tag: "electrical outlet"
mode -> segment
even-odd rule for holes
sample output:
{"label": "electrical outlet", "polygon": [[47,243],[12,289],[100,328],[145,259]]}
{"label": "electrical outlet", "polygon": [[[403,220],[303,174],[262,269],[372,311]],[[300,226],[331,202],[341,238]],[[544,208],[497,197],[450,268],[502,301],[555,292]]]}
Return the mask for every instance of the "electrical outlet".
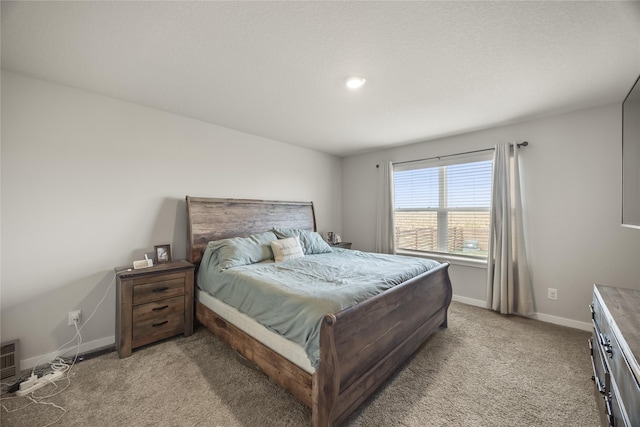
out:
{"label": "electrical outlet", "polygon": [[69,326],[73,326],[75,322],[79,324],[80,324],[81,316],[81,310],[77,310],[75,311],[70,311],[68,314],[68,324]]}
{"label": "electrical outlet", "polygon": [[558,296],[557,291],[557,289],[552,288],[548,288],[548,299],[553,300],[557,300]]}

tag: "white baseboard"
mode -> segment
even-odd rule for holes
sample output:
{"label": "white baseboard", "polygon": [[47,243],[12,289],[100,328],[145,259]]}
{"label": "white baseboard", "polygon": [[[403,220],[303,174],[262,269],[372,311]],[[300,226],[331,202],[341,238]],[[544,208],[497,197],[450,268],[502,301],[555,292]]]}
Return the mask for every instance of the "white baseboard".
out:
{"label": "white baseboard", "polygon": [[[45,364],[53,360],[59,356],[65,356],[63,357],[73,356],[77,350],[77,345],[74,345],[56,352],[46,354],[39,356],[21,360],[20,365],[20,370],[31,369],[34,367]],[[102,338],[81,344],[78,352],[81,354],[115,344],[115,336],[110,336],[108,337]]]}
{"label": "white baseboard", "polygon": [[[591,331],[592,327],[591,323],[583,322],[551,315],[540,313],[536,313],[529,317],[541,321],[586,331]],[[74,354],[76,350],[76,346],[71,346],[60,351],[47,354],[40,356],[22,360],[20,362],[20,370],[31,369],[38,364],[43,364],[48,362],[60,355],[65,355]],[[81,344],[79,353],[84,353],[115,344],[115,336],[110,336]],[[486,308],[486,301],[454,295],[451,300],[461,303],[482,308]]]}
{"label": "white baseboard", "polygon": [[530,316],[531,318],[545,322],[559,325],[587,331],[592,331],[593,327],[591,323],[583,322],[571,319],[564,318],[546,314],[540,313],[535,313],[534,315]]}
{"label": "white baseboard", "polygon": [[479,307],[484,308],[486,308],[486,302],[483,300],[479,300],[460,296],[456,295],[453,295],[451,300],[465,304]]}
{"label": "white baseboard", "polygon": [[[584,322],[541,313],[534,313],[530,318],[548,323],[564,326],[586,331],[592,331],[592,323]],[[452,300],[465,304],[483,308],[486,308],[486,301],[469,298],[455,295],[453,295]]]}

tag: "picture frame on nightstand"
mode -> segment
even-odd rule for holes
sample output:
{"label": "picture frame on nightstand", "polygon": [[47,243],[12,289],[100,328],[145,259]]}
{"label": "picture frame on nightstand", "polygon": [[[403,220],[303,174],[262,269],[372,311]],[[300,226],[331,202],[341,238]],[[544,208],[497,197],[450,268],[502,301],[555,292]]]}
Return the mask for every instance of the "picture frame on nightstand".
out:
{"label": "picture frame on nightstand", "polygon": [[167,263],[171,262],[171,255],[170,244],[164,245],[158,245],[154,246],[154,263],[158,264]]}

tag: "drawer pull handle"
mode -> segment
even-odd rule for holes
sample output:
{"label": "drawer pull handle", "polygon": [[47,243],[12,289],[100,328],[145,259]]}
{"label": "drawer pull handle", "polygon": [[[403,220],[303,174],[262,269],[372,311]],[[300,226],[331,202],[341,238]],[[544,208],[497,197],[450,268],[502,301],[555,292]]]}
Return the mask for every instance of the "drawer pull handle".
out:
{"label": "drawer pull handle", "polygon": [[169,307],[168,305],[165,305],[161,307],[156,307],[151,310],[153,311],[160,311],[165,309]]}
{"label": "drawer pull handle", "polygon": [[595,313],[593,304],[589,304],[590,314],[591,312],[591,318],[594,319],[595,319]]}
{"label": "drawer pull handle", "polygon": [[161,288],[156,288],[151,291],[153,292],[163,292],[169,289],[169,287],[163,287]]}
{"label": "drawer pull handle", "polygon": [[610,358],[612,358],[613,354],[612,347],[610,343],[610,339],[606,338],[602,333],[599,333],[600,343],[604,349],[605,352],[608,353]]}
{"label": "drawer pull handle", "polygon": [[155,327],[163,325],[169,322],[167,321],[169,320],[164,320],[164,321],[157,323],[152,324],[153,327]]}

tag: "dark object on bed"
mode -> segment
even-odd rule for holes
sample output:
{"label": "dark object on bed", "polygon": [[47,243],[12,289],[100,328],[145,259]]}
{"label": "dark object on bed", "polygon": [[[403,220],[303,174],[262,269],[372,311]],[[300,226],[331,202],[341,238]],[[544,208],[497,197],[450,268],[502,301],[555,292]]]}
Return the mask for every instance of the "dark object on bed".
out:
{"label": "dark object on bed", "polygon": [[[437,330],[447,326],[447,311],[452,295],[447,262],[370,299],[336,313],[328,313],[323,320],[320,335],[320,365],[313,375],[307,372],[237,328],[196,300],[196,318],[243,356],[252,361],[273,380],[306,405],[312,408],[313,426],[339,425],[343,421]],[[225,238],[244,237],[274,228],[296,228],[316,231],[313,203],[251,200],[198,198],[187,196],[189,236],[189,261],[198,265],[208,242]]]}

